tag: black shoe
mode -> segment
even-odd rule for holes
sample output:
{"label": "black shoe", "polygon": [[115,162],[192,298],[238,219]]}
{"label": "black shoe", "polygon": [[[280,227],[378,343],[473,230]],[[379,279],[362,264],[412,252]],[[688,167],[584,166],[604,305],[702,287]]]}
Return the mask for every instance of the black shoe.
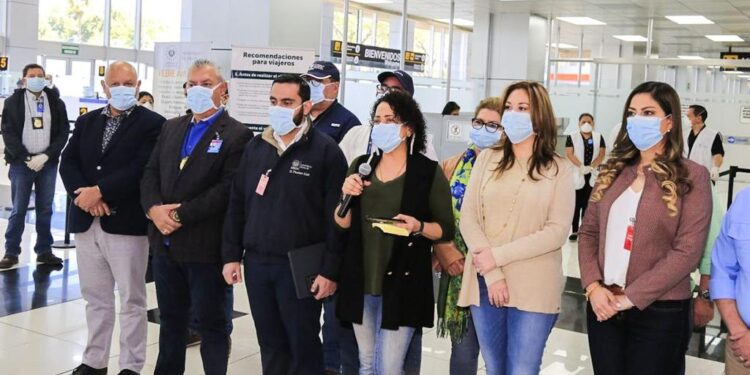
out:
{"label": "black shoe", "polygon": [[106,367],[102,369],[96,369],[89,366],[85,364],[82,364],[75,369],[74,369],[71,375],[106,375],[107,373],[107,369]]}
{"label": "black shoe", "polygon": [[18,258],[19,257],[15,256],[5,255],[1,261],[0,259],[0,269],[7,269],[12,267],[17,264],[18,264]]}
{"label": "black shoe", "polygon": [[572,241],[577,241],[578,237],[578,233],[576,233],[578,232],[574,233],[569,236],[569,240]]}
{"label": "black shoe", "polygon": [[60,258],[56,256],[51,252],[47,252],[39,255],[36,258],[37,263],[52,265],[58,265],[63,263],[63,259]]}
{"label": "black shoe", "polygon": [[186,334],[186,347],[188,347],[200,344],[200,343],[202,339],[200,335],[196,332],[189,328]]}
{"label": "black shoe", "polygon": [[136,372],[128,369],[124,369],[117,374],[120,375],[140,375]]}

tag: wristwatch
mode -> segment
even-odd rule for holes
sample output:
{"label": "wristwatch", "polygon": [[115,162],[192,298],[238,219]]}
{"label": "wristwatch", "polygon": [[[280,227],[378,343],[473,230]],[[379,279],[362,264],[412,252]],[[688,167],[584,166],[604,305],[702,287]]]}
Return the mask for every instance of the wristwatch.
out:
{"label": "wristwatch", "polygon": [[701,290],[699,286],[696,286],[693,291],[696,295],[698,298],[704,299],[710,301],[710,293],[709,289],[703,290]]}
{"label": "wristwatch", "polygon": [[178,223],[182,222],[181,221],[178,213],[176,210],[172,210],[170,214],[171,219]]}
{"label": "wristwatch", "polygon": [[424,222],[422,221],[420,221],[420,226],[418,230],[412,233],[413,236],[421,236],[424,228]]}

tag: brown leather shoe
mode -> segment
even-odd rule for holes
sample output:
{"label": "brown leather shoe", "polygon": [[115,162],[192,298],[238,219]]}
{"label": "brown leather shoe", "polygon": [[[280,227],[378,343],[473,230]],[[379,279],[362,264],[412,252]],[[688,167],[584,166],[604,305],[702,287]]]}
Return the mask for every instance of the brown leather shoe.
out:
{"label": "brown leather shoe", "polygon": [[12,267],[18,264],[18,257],[15,256],[5,255],[1,261],[0,259],[0,269],[7,269]]}

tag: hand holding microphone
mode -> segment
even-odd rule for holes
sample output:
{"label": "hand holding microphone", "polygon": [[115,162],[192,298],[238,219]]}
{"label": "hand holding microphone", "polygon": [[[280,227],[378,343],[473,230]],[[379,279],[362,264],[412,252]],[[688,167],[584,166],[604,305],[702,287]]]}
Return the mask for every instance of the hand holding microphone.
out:
{"label": "hand holding microphone", "polygon": [[361,195],[365,187],[370,186],[371,182],[368,180],[372,172],[372,168],[369,163],[364,163],[359,166],[358,173],[353,174],[346,178],[342,187],[342,192],[344,196],[341,201],[339,209],[337,213],[338,217],[344,218],[348,212],[352,196],[353,198]]}

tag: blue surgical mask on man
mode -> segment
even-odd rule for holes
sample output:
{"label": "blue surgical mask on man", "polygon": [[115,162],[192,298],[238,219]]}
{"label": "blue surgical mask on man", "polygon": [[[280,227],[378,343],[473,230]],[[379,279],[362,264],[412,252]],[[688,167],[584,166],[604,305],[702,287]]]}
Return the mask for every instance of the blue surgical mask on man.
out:
{"label": "blue surgical mask on man", "polygon": [[661,132],[661,121],[671,115],[666,116],[662,118],[653,116],[636,116],[627,117],[627,132],[631,141],[639,150],[644,151],[653,147],[661,141],[664,135]]}
{"label": "blue surgical mask on man", "polygon": [[514,144],[520,143],[529,138],[534,132],[530,114],[528,112],[512,111],[506,110],[503,115],[501,122],[505,133],[509,140]]}
{"label": "blue surgical mask on man", "polygon": [[313,104],[317,104],[327,100],[331,101],[334,99],[329,99],[325,97],[324,91],[326,86],[331,84],[325,84],[321,82],[316,83],[318,84],[312,84],[314,83],[309,84],[310,90],[310,99]]}
{"label": "blue surgical mask on man", "polygon": [[116,109],[120,111],[124,111],[131,108],[137,104],[136,93],[136,88],[128,86],[117,86],[113,87],[109,87],[110,94],[109,105]]}
{"label": "blue surgical mask on man", "polygon": [[393,123],[384,123],[380,124],[374,125],[371,134],[372,144],[385,153],[389,153],[396,149],[404,140],[401,136],[401,125]]}
{"label": "blue surgical mask on man", "polygon": [[187,96],[186,103],[188,108],[195,114],[201,114],[213,109],[217,108],[213,100],[213,94],[215,90],[219,85],[217,85],[212,88],[208,88],[201,86],[194,86],[187,90]]}
{"label": "blue surgical mask on man", "polygon": [[469,137],[472,143],[477,147],[481,149],[488,148],[495,145],[500,141],[503,131],[498,129],[497,131],[493,132],[488,131],[486,127],[482,126],[480,129],[473,128],[470,130]]}
{"label": "blue surgical mask on man", "polygon": [[46,86],[46,82],[45,78],[41,77],[27,77],[26,80],[26,87],[29,91],[37,93],[41,92],[45,87]]}
{"label": "blue surgical mask on man", "polygon": [[294,121],[294,115],[297,109],[301,108],[301,105],[294,108],[288,108],[277,106],[271,106],[268,108],[270,124],[276,134],[282,136],[286,135],[299,126]]}

